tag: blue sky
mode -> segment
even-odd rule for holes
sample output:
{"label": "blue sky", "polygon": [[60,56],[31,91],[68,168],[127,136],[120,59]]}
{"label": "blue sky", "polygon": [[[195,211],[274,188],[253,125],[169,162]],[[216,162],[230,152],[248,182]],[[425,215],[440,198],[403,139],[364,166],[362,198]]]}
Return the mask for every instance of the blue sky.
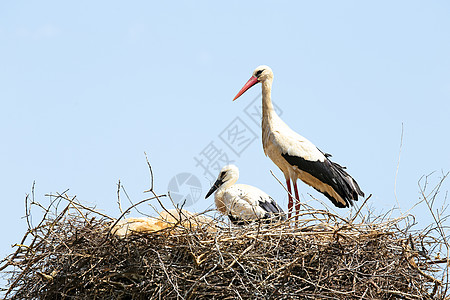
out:
{"label": "blue sky", "polygon": [[[403,125],[403,139],[396,188],[399,205],[404,212],[419,200],[418,179],[433,172],[429,184],[436,184],[445,172],[450,171],[450,34],[450,4],[446,1],[302,1],[214,2],[210,1],[158,2],[79,1],[71,3],[57,1],[11,2],[0,3],[0,131],[2,143],[0,150],[0,185],[2,196],[0,257],[12,252],[11,244],[19,242],[26,229],[24,199],[35,180],[37,201],[48,203],[45,194],[69,190],[69,194],[114,216],[119,214],[116,202],[117,183],[119,178],[134,203],[145,198],[143,191],[149,187],[149,176],[144,154],[147,153],[155,176],[155,188],[158,193],[167,193],[169,182],[182,172],[201,183],[198,191],[184,184],[180,193],[200,195],[187,209],[200,212],[213,204],[213,198],[203,199],[213,180],[195,161],[214,157],[207,170],[217,176],[215,168],[226,157],[240,167],[240,182],[259,186],[286,208],[286,193],[271,175],[269,169],[281,180],[282,174],[263,153],[259,128],[249,112],[259,105],[260,86],[254,87],[236,101],[231,101],[257,66],[263,64],[270,65],[275,75],[273,98],[287,124],[322,150],[331,153],[335,161],[345,166],[367,195],[372,194],[369,205],[379,211],[387,211],[396,205],[394,186]],[[330,205],[326,198],[311,188],[299,183],[303,201],[321,207],[310,195]],[[414,212],[420,225],[426,226],[431,219],[423,205]],[[438,200],[443,201],[450,186],[448,179],[443,185]],[[349,210],[336,210],[345,217]]]}

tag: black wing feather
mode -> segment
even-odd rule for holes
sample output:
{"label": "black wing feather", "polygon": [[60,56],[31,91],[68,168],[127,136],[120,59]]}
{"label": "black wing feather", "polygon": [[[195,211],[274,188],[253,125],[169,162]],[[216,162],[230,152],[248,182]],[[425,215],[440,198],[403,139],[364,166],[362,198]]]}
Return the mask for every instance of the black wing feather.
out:
{"label": "black wing feather", "polygon": [[364,196],[364,194],[359,187],[355,180],[344,170],[345,168],[336,163],[332,162],[327,158],[331,155],[326,155],[324,162],[316,161],[310,161],[298,156],[293,156],[286,153],[281,155],[283,156],[289,164],[296,166],[301,170],[307,173],[333,188],[336,193],[345,201],[345,205],[327,193],[319,190],[315,187],[314,188],[325,195],[325,196],[331,200],[334,205],[341,208],[348,207],[353,204],[353,201],[358,201],[358,195]]}
{"label": "black wing feather", "polygon": [[269,199],[265,199],[262,197],[260,197],[259,204],[259,206],[263,209],[268,212],[265,216],[265,219],[272,219],[277,216],[276,220],[285,220],[286,218],[285,214],[281,207],[269,196]]}
{"label": "black wing feather", "polygon": [[258,204],[261,208],[267,212],[262,218],[253,220],[245,220],[238,217],[234,216],[230,213],[228,216],[231,222],[235,225],[244,225],[249,224],[253,222],[260,221],[267,223],[282,221],[286,220],[285,214],[281,207],[269,196],[269,199],[265,199],[261,196],[259,201],[258,199]]}

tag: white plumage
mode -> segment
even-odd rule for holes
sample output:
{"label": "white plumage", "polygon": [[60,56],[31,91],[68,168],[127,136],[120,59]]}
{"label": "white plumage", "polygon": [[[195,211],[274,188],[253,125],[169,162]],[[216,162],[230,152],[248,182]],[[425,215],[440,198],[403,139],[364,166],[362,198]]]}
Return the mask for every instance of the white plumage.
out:
{"label": "white plumage", "polygon": [[293,182],[295,194],[297,201],[295,208],[298,214],[300,207],[298,191],[296,182],[298,178],[322,193],[333,202],[336,207],[348,207],[353,204],[352,201],[357,201],[358,195],[364,196],[355,180],[344,170],[345,168],[327,158],[331,156],[322,152],[308,140],[295,132],[286,125],[275,112],[271,100],[271,91],[273,79],[273,73],[270,67],[262,65],[256,68],[251,77],[233,100],[235,100],[254,85],[260,82],[262,85],[262,141],[265,154],[278,166],[285,176],[287,187],[289,192],[288,215],[289,218],[293,207],[293,201],[291,195],[291,186],[290,181]]}
{"label": "white plumage", "polygon": [[239,177],[239,171],[237,167],[233,165],[228,165],[223,167],[216,181],[205,197],[206,200],[215,190],[215,203],[218,211],[227,216],[235,224],[239,225],[254,221],[264,221],[269,222],[282,220],[286,219],[283,211],[275,201],[271,197],[261,190],[252,186],[244,184],[235,184]]}
{"label": "white plumage", "polygon": [[216,222],[211,218],[205,215],[202,215],[190,212],[183,209],[168,209],[170,210],[160,212],[157,217],[147,217],[129,218],[123,219],[116,223],[114,221],[114,227],[111,228],[111,233],[123,238],[134,234],[154,232],[169,228],[182,227],[189,229],[203,228],[204,229],[211,232],[216,230]]}

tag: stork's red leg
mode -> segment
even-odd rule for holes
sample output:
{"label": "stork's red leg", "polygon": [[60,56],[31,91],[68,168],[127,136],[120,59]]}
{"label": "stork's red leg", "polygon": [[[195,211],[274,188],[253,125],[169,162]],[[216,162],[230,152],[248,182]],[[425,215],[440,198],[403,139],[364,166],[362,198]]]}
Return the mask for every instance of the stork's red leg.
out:
{"label": "stork's red leg", "polygon": [[293,207],[293,200],[291,194],[291,188],[290,179],[288,178],[287,177],[286,182],[288,190],[288,219],[290,218]]}
{"label": "stork's red leg", "polygon": [[295,180],[293,184],[294,185],[295,197],[296,197],[295,202],[295,220],[298,221],[300,210],[300,201],[297,186],[297,180]]}

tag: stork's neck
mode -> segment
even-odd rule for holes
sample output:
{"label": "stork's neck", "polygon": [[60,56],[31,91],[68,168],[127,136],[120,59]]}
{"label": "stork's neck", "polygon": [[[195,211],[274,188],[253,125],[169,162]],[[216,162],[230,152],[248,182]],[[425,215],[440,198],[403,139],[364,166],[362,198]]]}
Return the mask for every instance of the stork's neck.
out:
{"label": "stork's neck", "polygon": [[219,187],[215,193],[215,199],[217,208],[218,206],[219,212],[223,208],[219,208],[223,206],[223,195],[227,189],[235,184],[238,178],[239,177],[232,177],[226,181]]}
{"label": "stork's neck", "polygon": [[270,136],[274,129],[274,120],[278,117],[274,110],[271,98],[272,79],[269,79],[262,82],[262,121],[261,125],[262,129],[262,142],[264,151],[267,156],[268,154],[267,150],[270,142]]}
{"label": "stork's neck", "polygon": [[262,117],[263,127],[265,124],[263,123],[267,122],[270,123],[270,122],[275,114],[276,115],[275,111],[273,107],[271,96],[272,90],[272,79],[269,79],[262,82]]}
{"label": "stork's neck", "polygon": [[275,112],[274,111],[273,105],[271,99],[272,80],[270,79],[269,79],[262,82],[262,119],[270,119]]}

